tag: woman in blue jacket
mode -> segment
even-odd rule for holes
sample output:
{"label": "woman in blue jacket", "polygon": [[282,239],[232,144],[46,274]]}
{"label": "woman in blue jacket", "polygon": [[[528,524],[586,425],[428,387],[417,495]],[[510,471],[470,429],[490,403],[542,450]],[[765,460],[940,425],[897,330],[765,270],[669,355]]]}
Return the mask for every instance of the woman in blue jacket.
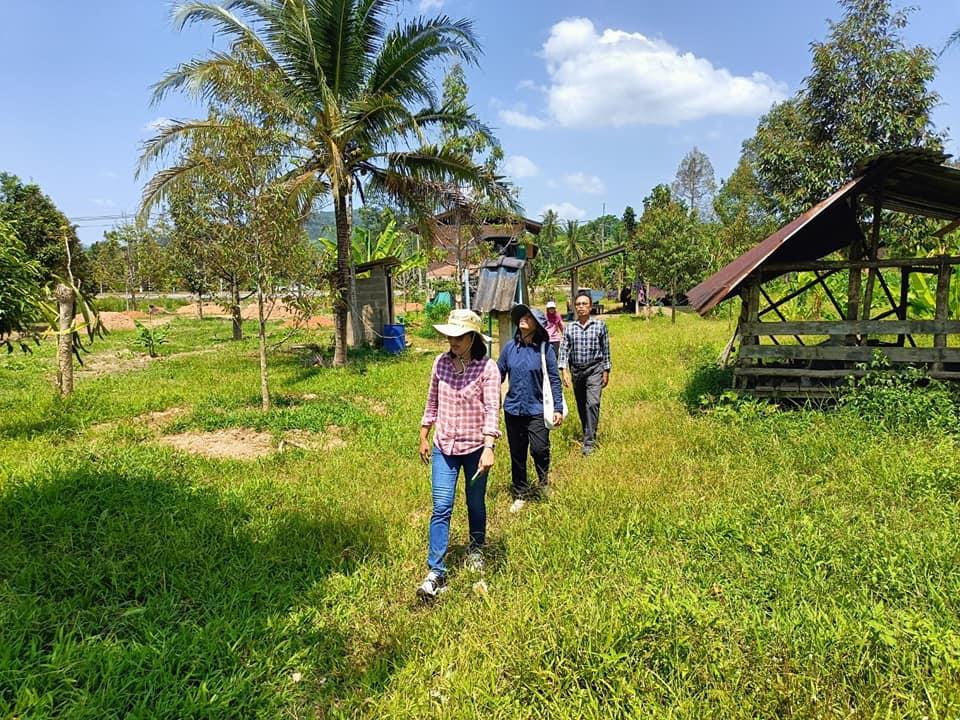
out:
{"label": "woman in blue jacket", "polygon": [[[544,420],[543,391],[543,351],[553,400],[553,426],[559,425],[563,418],[563,399],[556,355],[549,343],[544,314],[521,303],[513,308],[511,316],[517,330],[514,339],[503,347],[498,363],[502,381],[509,379],[509,389],[503,403],[506,430],[511,460],[512,490],[514,502],[509,510],[516,512],[522,508],[527,500],[538,494],[545,495],[547,491],[550,456],[549,431]],[[537,488],[532,488],[527,476],[527,456],[528,450],[533,459],[539,483]]]}

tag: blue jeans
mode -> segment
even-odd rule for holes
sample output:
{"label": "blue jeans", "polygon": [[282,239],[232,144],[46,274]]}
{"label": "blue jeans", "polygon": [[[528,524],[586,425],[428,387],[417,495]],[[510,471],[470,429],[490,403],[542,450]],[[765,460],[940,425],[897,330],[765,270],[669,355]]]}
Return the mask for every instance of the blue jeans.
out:
{"label": "blue jeans", "polygon": [[470,550],[479,549],[485,542],[486,513],[485,504],[485,494],[487,482],[487,473],[482,474],[471,483],[470,479],[476,474],[483,448],[464,455],[445,455],[434,445],[432,455],[432,473],[431,477],[433,509],[429,529],[428,568],[441,575],[447,574],[444,559],[449,543],[449,528],[454,502],[457,480],[462,467],[466,482],[466,498],[470,536]]}

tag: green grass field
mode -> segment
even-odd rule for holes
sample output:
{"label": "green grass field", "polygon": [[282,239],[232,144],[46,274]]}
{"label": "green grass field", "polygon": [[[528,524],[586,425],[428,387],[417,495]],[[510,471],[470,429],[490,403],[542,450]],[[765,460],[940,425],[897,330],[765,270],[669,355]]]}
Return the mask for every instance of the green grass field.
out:
{"label": "green grass field", "polygon": [[[729,323],[683,315],[673,327],[667,319],[610,318],[615,368],[603,403],[600,452],[582,459],[575,441],[576,412],[553,436],[553,499],[511,516],[506,446],[500,446],[489,493],[488,593],[476,594],[468,571],[453,572],[450,591],[432,608],[417,606],[413,591],[422,576],[430,505],[429,470],[417,461],[417,436],[432,352],[395,358],[366,353],[348,370],[307,368],[291,353],[274,354],[271,374],[277,409],[260,414],[255,341],[230,342],[227,320],[175,320],[161,360],[130,366],[133,333],[115,333],[95,343],[89,365],[115,370],[78,376],[76,393],[66,404],[54,398],[52,346],[0,359],[0,716],[15,718],[618,718],[901,718],[951,718],[960,715],[960,461],[955,437],[940,431],[884,430],[849,411],[693,413],[686,405],[698,367],[728,339]],[[313,451],[290,447],[254,462],[204,459],[159,444],[161,433],[234,427],[258,428],[279,444],[290,431],[338,432],[345,445]],[[463,554],[466,511],[459,499],[452,531],[454,561]],[[180,413],[159,426],[142,418],[173,407]]]}

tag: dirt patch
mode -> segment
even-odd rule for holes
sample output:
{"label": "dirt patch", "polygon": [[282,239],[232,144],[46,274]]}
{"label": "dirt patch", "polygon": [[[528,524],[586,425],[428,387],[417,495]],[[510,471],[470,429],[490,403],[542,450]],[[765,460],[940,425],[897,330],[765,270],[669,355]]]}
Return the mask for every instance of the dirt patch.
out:
{"label": "dirt patch", "polygon": [[324,450],[324,451],[346,446],[346,442],[342,436],[343,429],[337,426],[332,425],[327,427],[324,433],[319,433],[303,430],[291,430],[284,432],[280,445],[281,450],[288,446],[311,451]]}
{"label": "dirt patch", "polygon": [[151,412],[135,417],[133,422],[153,430],[159,429],[176,419],[187,413],[189,409],[184,407],[175,407],[164,410]]}
{"label": "dirt patch", "polygon": [[305,320],[299,320],[294,317],[287,317],[284,322],[284,327],[289,328],[299,327],[305,329],[328,329],[334,327],[334,321],[332,317],[315,315],[310,317]]}
{"label": "dirt patch", "polygon": [[74,373],[83,376],[96,376],[142,369],[146,367],[159,358],[152,358],[145,354],[135,354],[129,350],[122,349],[114,352],[89,355],[83,355],[83,366],[75,368]]}
{"label": "dirt patch", "polygon": [[220,459],[254,460],[275,452],[270,433],[260,432],[247,428],[230,428],[222,430],[207,432],[189,432],[163,436],[159,440],[162,444],[205,457]]}
{"label": "dirt patch", "polygon": [[389,413],[389,407],[384,402],[370,398],[361,398],[361,400],[372,413],[380,417],[386,417]]}
{"label": "dirt patch", "polygon": [[132,330],[135,328],[134,319],[123,312],[100,311],[99,314],[100,319],[106,331]]}
{"label": "dirt patch", "polygon": [[[216,303],[209,303],[205,302],[203,306],[203,313],[204,317],[229,317],[229,313]],[[199,317],[199,307],[196,302],[177,308],[175,312],[179,316],[184,316]]]}

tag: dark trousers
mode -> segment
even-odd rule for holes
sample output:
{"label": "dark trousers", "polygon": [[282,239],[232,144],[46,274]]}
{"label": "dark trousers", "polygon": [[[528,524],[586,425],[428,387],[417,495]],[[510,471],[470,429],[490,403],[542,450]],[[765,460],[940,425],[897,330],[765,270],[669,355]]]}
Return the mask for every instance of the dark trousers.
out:
{"label": "dark trousers", "polygon": [[542,416],[517,416],[505,412],[505,424],[511,460],[512,492],[515,498],[525,498],[532,494],[532,489],[528,480],[527,467],[527,456],[528,450],[533,459],[540,486],[547,486],[550,454],[549,432],[546,427]]}
{"label": "dark trousers", "polygon": [[578,368],[571,366],[572,386],[583,431],[583,447],[593,447],[596,441],[596,436],[600,413],[603,368],[601,362],[597,362],[590,365]]}

